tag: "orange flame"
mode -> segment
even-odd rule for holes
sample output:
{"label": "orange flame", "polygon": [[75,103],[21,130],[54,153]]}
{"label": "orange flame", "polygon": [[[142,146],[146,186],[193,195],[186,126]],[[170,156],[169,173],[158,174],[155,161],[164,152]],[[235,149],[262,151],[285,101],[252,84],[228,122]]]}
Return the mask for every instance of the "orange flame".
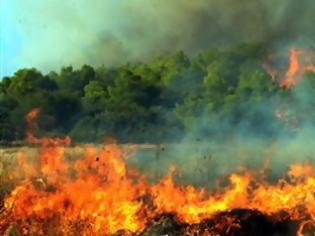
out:
{"label": "orange flame", "polygon": [[265,62],[262,65],[262,66],[270,76],[274,80],[279,79],[281,87],[287,88],[291,88],[297,85],[297,84],[303,77],[306,73],[311,72],[315,72],[315,64],[314,66],[315,58],[315,53],[312,51],[306,51],[302,49],[292,48],[289,54],[289,65],[287,71],[284,73],[273,68],[268,64],[273,60],[272,55],[268,55]]}
{"label": "orange flame", "polygon": [[107,144],[100,150],[90,147],[86,147],[84,157],[74,161],[66,158],[65,147],[71,143],[69,138],[61,139],[57,138],[51,139],[45,138],[40,140],[39,161],[30,166],[21,155],[20,167],[25,174],[24,179],[4,198],[4,206],[0,214],[0,228],[9,235],[9,231],[13,226],[22,235],[47,235],[52,233],[56,235],[68,235],[75,232],[79,232],[83,235],[111,235],[122,231],[125,235],[142,231],[152,219],[163,213],[172,213],[177,217],[178,221],[190,224],[199,223],[219,212],[229,211],[236,208],[244,208],[256,210],[280,220],[283,216],[280,212],[286,212],[291,220],[301,220],[299,235],[302,235],[304,227],[314,224],[315,220],[315,170],[310,163],[292,165],[289,169],[287,179],[282,179],[272,185],[256,174],[246,170],[243,174],[231,174],[229,178],[230,184],[217,193],[208,192],[203,188],[197,188],[193,186],[181,186],[176,184],[173,179],[174,169],[157,184],[149,184],[139,172],[130,169],[125,163],[126,153],[114,142]]}
{"label": "orange flame", "polygon": [[33,144],[37,143],[37,139],[35,138],[34,133],[33,133],[36,128],[37,130],[37,125],[35,121],[37,118],[40,112],[40,109],[38,108],[34,108],[29,112],[28,112],[26,116],[26,120],[28,125],[28,128],[26,134],[26,140],[29,144]]}
{"label": "orange flame", "polygon": [[[301,80],[305,74],[311,72],[315,73],[315,52],[310,50],[307,51],[303,49],[297,48],[291,48],[289,54],[289,60],[288,67],[286,71],[281,70],[271,66],[272,62],[275,62],[275,59],[279,59],[280,63],[282,59],[278,56],[275,58],[275,56],[271,54],[267,55],[266,59],[262,64],[262,66],[266,71],[273,81],[279,81],[279,85],[283,88],[288,89],[294,88]],[[299,125],[300,121],[299,114],[292,114],[288,109],[279,107],[275,111],[275,116],[284,123],[286,129],[295,132],[299,130]]]}
{"label": "orange flame", "polygon": [[287,212],[291,219],[302,220],[308,217],[308,221],[314,222],[315,212],[315,170],[310,164],[300,165],[296,164],[291,167],[288,173],[289,181],[282,180],[273,185],[258,179],[248,172],[242,175],[234,174],[230,175],[230,185],[220,193],[210,193],[202,188],[198,189],[192,186],[177,186],[170,174],[155,185],[148,184],[140,174],[130,173],[123,160],[123,151],[115,144],[111,144],[98,151],[90,147],[86,149],[85,157],[76,161],[71,165],[59,156],[63,153],[63,147],[55,147],[57,151],[48,153],[52,150],[41,147],[40,158],[59,158],[47,171],[41,163],[34,177],[25,180],[12,191],[4,200],[4,209],[9,212],[9,217],[1,224],[14,225],[19,222],[26,234],[47,234],[50,227],[63,236],[76,231],[79,224],[85,235],[113,234],[121,230],[128,232],[137,232],[143,230],[149,220],[160,214],[170,212],[175,214],[179,221],[191,224],[201,222],[217,213],[237,208],[255,209],[268,215],[273,215],[283,211]]}

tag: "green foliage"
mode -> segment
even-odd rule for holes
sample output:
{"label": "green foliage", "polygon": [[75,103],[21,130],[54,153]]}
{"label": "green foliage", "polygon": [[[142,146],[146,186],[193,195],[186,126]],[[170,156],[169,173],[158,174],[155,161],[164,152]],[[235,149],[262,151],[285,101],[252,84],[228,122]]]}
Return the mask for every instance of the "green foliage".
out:
{"label": "green foliage", "polygon": [[[206,135],[213,135],[232,132],[240,127],[255,132],[268,132],[274,128],[267,123],[274,124],[274,109],[270,106],[269,99],[275,97],[284,100],[300,101],[301,95],[291,94],[279,88],[269,77],[261,67],[260,62],[264,53],[264,47],[260,45],[242,45],[221,51],[215,49],[201,52],[193,57],[189,57],[181,51],[170,55],[153,59],[147,62],[110,68],[103,66],[96,68],[87,65],[75,70],[72,66],[64,67],[58,72],[51,72],[45,75],[35,69],[20,69],[11,77],[4,77],[0,83],[0,139],[7,140],[23,139],[26,126],[24,116],[32,107],[39,107],[41,112],[38,122],[41,130],[49,134],[68,135],[72,136],[75,141],[89,142],[102,141],[106,135],[113,135],[123,142],[161,142],[167,140],[174,141],[188,131],[198,130]],[[315,89],[314,75],[310,74],[308,87]],[[302,97],[310,102],[313,100],[308,97]]]}
{"label": "green foliage", "polygon": [[106,90],[106,87],[103,87],[101,83],[98,81],[90,81],[84,88],[84,95],[82,98],[82,103],[86,112],[91,113],[96,113],[101,112],[106,109],[106,103],[108,98],[108,94]]}

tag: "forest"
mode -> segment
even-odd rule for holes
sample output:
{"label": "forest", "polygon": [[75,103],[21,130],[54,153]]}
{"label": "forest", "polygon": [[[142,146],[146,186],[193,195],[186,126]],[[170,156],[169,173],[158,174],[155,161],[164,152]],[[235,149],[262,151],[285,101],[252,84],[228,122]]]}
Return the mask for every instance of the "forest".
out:
{"label": "forest", "polygon": [[[261,44],[244,44],[219,50],[214,48],[202,51],[194,55],[187,55],[182,51],[149,59],[144,62],[130,63],[109,67],[105,65],[96,67],[84,65],[80,68],[69,66],[62,67],[59,71],[44,73],[34,68],[22,68],[9,77],[3,77],[0,83],[0,142],[24,140],[26,127],[25,115],[33,108],[39,108],[38,126],[35,132],[39,135],[68,135],[76,142],[102,142],[105,137],[113,136],[123,143],[146,143],[176,142],[189,135],[196,139],[231,136],[244,133],[271,137],[290,131],[290,126],[294,126],[294,117],[288,118],[286,122],[281,122],[275,114],[277,106],[287,107],[291,104],[300,102],[300,98],[292,90],[284,88],[266,72],[262,64],[268,52],[268,48]],[[309,120],[312,115],[312,111],[303,112],[303,106],[292,106],[296,111],[288,110],[293,114],[300,114],[299,122],[303,121],[303,115]],[[315,89],[313,81],[314,73],[308,73],[306,82],[309,89]],[[282,62],[287,67],[288,61]]]}

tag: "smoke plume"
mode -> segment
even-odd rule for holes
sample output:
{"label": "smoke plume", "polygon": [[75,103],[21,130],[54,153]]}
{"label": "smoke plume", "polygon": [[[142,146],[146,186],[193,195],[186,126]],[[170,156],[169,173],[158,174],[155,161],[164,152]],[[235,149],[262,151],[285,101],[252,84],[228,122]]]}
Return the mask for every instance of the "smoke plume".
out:
{"label": "smoke plume", "polygon": [[177,50],[183,50],[188,53],[194,53],[210,47],[224,47],[228,45],[246,42],[264,41],[273,44],[285,42],[300,41],[313,43],[315,32],[312,19],[315,8],[315,2],[306,0],[297,1],[293,0],[242,0],[238,1],[226,0],[199,0],[195,1],[185,0],[154,0],[150,1],[140,0],[117,1],[109,0],[67,0],[44,0],[16,1],[16,7],[12,21],[16,27],[22,39],[22,46],[17,64],[21,67],[25,66],[36,67],[42,70],[58,69],[62,66],[68,65],[79,66],[83,64],[102,65],[115,65],[121,63],[145,60],[155,55],[163,54]]}

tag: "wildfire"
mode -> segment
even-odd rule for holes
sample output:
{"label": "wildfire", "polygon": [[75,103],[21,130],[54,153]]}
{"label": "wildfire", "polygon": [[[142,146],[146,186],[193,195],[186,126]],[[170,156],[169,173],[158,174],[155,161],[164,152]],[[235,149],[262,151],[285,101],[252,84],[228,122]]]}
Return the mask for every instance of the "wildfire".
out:
{"label": "wildfire", "polygon": [[[307,73],[315,73],[315,50],[307,50],[299,48],[291,48],[289,52],[289,57],[288,64],[284,69],[283,62],[283,55],[268,54],[262,64],[262,66],[273,81],[279,81],[279,86],[285,89],[294,89]],[[295,114],[290,108],[290,101],[288,101],[286,106],[285,102],[281,104],[276,108],[274,113],[275,117],[283,122],[285,128],[290,131],[297,132],[300,128],[301,114]]]}
{"label": "wildfire", "polygon": [[[229,184],[219,192],[211,193],[202,188],[178,185],[173,181],[174,170],[156,184],[149,184],[143,175],[126,165],[125,159],[129,155],[115,142],[106,143],[103,148],[99,150],[92,147],[86,147],[84,157],[73,161],[68,159],[65,154],[65,149],[70,143],[70,138],[65,138],[48,138],[40,139],[39,157],[38,162],[32,164],[26,161],[26,153],[19,157],[19,169],[24,179],[5,197],[0,216],[0,230],[5,236],[13,232],[23,235],[126,235],[139,234],[152,224],[160,215],[173,214],[177,223],[185,225],[185,236],[190,232],[200,232],[194,235],[219,235],[223,228],[226,236],[232,230],[241,228],[240,220],[236,220],[234,209],[248,209],[254,212],[241,212],[243,218],[254,216],[256,211],[269,217],[275,222],[289,221],[298,221],[300,226],[296,233],[302,235],[306,228],[312,227],[315,223],[315,170],[310,163],[291,165],[287,177],[273,184],[268,183],[261,175],[250,171],[231,174],[229,178]],[[213,232],[206,231],[202,234],[198,224],[216,216],[225,220],[216,223]],[[230,216],[224,215],[226,211],[231,212]]]}
{"label": "wildfire", "polygon": [[291,88],[295,86],[303,77],[306,73],[311,72],[315,72],[315,53],[312,51],[306,51],[302,49],[292,48],[289,54],[289,63],[287,71],[284,73],[269,65],[270,62],[272,62],[273,58],[271,54],[267,56],[266,61],[262,66],[267,72],[273,80],[279,80],[280,86],[286,88]]}
{"label": "wildfire", "polygon": [[26,116],[26,120],[28,124],[28,128],[26,134],[26,138],[27,142],[31,144],[35,144],[37,141],[36,137],[34,135],[34,130],[37,129],[37,125],[35,121],[37,118],[40,112],[40,109],[38,108],[33,108]]}
{"label": "wildfire", "polygon": [[307,54],[305,51],[296,49],[297,48],[292,48],[290,52],[290,61],[288,70],[285,75],[285,76],[281,81],[281,86],[289,88],[295,86],[301,79],[304,74],[308,72],[315,72],[315,67],[312,63],[311,61],[314,61],[315,58],[313,54]]}

